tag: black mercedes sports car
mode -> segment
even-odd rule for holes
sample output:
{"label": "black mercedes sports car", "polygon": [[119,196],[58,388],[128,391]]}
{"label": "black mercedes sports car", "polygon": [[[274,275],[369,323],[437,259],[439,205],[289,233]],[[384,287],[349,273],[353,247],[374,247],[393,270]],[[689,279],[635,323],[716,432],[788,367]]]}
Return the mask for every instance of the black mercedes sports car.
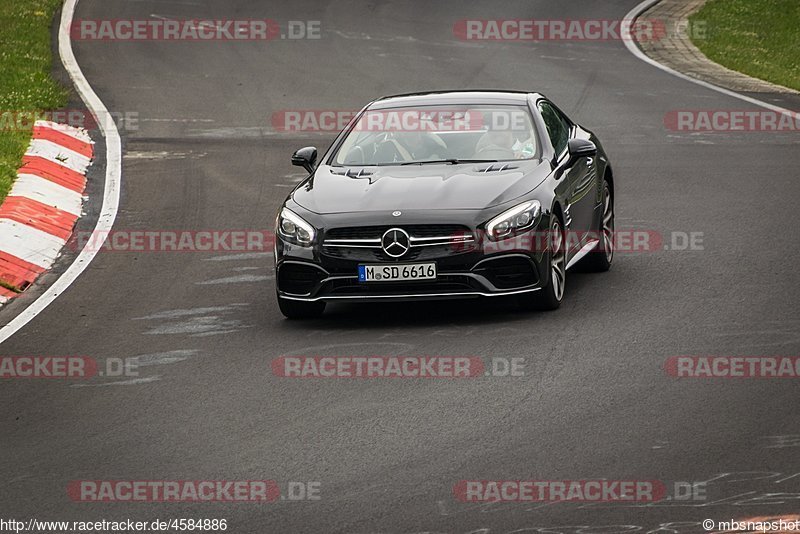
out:
{"label": "black mercedes sports car", "polygon": [[401,95],[376,99],[358,113],[320,159],[314,146],[300,149],[292,157],[292,164],[304,167],[311,174],[290,193],[277,216],[275,248],[277,298],[282,313],[291,319],[321,315],[327,302],[349,300],[411,300],[472,297],[515,296],[524,307],[548,310],[558,308],[563,297],[567,270],[580,260],[589,270],[608,271],[613,258],[614,178],[608,158],[595,134],[572,121],[542,94],[506,91],[455,91]]}

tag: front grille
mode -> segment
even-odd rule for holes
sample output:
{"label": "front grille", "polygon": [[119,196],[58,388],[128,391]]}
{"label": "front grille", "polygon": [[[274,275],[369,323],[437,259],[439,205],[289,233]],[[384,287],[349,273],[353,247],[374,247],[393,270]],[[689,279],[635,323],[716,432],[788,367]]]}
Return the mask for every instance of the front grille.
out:
{"label": "front grille", "polygon": [[428,225],[381,226],[371,226],[340,228],[336,228],[328,230],[325,235],[325,240],[334,239],[380,239],[383,234],[391,228],[401,228],[407,232],[411,237],[419,238],[461,236],[466,235],[472,235],[468,227],[459,225],[426,224]]}
{"label": "front grille", "polygon": [[428,257],[429,251],[422,248],[412,248],[404,255],[400,258],[394,259],[387,256],[380,247],[374,248],[346,247],[340,246],[335,247],[325,247],[324,254],[330,257],[359,262],[378,261],[382,262],[393,261],[400,263],[418,259],[422,257]]}
{"label": "front grille", "polygon": [[436,259],[475,250],[474,237],[469,228],[462,225],[453,225],[430,224],[426,225],[405,225],[401,227],[411,237],[411,247],[401,258],[392,258],[383,251],[380,242],[384,233],[395,226],[370,226],[329,229],[325,235],[322,253],[328,257],[359,262],[372,261],[408,261],[428,259]]}

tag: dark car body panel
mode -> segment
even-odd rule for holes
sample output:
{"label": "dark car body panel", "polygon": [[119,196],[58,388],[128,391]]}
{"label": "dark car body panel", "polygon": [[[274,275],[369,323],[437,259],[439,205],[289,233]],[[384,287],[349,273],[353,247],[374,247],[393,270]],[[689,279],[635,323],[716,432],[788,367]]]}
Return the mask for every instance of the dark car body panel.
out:
{"label": "dark car body panel", "polygon": [[308,210],[316,213],[325,214],[364,211],[483,209],[506,203],[524,195],[542,183],[552,169],[547,162],[535,160],[513,162],[508,170],[487,173],[483,171],[487,164],[400,166],[371,167],[369,175],[357,178],[342,175],[342,171],[327,165],[320,165],[311,179],[295,190],[292,196],[293,200]]}
{"label": "dark car body panel", "polygon": [[[524,201],[538,200],[543,213],[529,235],[546,235],[552,212],[564,220],[566,227],[580,233],[596,229],[601,215],[601,187],[610,163],[596,135],[572,123],[570,137],[591,140],[597,147],[597,156],[570,161],[568,153],[556,155],[536,106],[544,97],[536,93],[462,91],[396,96],[375,101],[360,111],[447,104],[501,104],[529,106],[539,140],[535,159],[504,161],[510,168],[485,172],[487,163],[369,166],[365,167],[333,165],[333,159],[348,129],[341,133],[322,157],[316,171],[294,189],[284,205],[317,229],[316,242],[310,247],[300,247],[277,237],[275,246],[278,294],[283,298],[308,301],[350,299],[365,300],[414,299],[506,295],[539,290],[547,276],[546,250],[534,246],[534,250],[503,249],[485,241],[483,234],[487,221]],[[425,235],[438,232],[463,232],[477,238],[471,245],[430,246],[398,260],[377,249],[326,246],[326,241],[341,235],[379,236],[385,230],[397,227]],[[437,263],[438,281],[358,283],[356,271],[359,264],[400,264],[429,261]],[[567,252],[567,260],[574,259],[586,243],[580,240]]]}

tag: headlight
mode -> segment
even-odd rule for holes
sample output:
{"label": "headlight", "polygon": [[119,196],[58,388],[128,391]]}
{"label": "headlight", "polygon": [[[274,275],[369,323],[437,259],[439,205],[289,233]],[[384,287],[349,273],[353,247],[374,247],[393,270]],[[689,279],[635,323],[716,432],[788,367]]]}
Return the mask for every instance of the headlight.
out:
{"label": "headlight", "polygon": [[276,231],[282,238],[290,243],[305,247],[309,247],[313,241],[316,233],[314,227],[304,220],[298,215],[287,208],[283,208],[280,213],[276,222]]}
{"label": "headlight", "polygon": [[539,201],[533,200],[519,205],[506,211],[489,221],[486,225],[486,229],[487,237],[495,241],[505,239],[527,230],[535,225],[541,213],[541,205]]}

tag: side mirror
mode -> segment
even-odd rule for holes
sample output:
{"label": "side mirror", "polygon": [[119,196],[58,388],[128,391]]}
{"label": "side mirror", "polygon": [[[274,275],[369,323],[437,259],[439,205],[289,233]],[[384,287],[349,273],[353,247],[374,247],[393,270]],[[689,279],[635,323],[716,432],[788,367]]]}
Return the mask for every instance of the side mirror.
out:
{"label": "side mirror", "polygon": [[583,139],[570,139],[568,143],[569,160],[574,163],[578,159],[584,157],[594,157],[597,153],[597,147],[592,141]]}
{"label": "side mirror", "polygon": [[583,139],[570,139],[568,142],[568,161],[556,171],[555,179],[560,179],[564,171],[573,166],[580,158],[587,157],[594,157],[597,153],[597,146],[591,141]]}
{"label": "side mirror", "polygon": [[300,166],[306,169],[310,173],[314,173],[317,156],[317,151],[316,147],[305,147],[296,151],[292,156],[292,164],[296,166]]}

